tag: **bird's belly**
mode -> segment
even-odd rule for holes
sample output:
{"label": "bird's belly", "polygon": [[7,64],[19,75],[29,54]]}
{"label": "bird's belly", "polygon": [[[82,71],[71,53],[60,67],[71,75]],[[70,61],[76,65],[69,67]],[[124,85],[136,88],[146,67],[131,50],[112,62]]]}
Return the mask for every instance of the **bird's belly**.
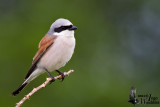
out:
{"label": "bird's belly", "polygon": [[51,71],[56,70],[64,66],[71,58],[74,51],[75,43],[75,41],[74,37],[70,38],[66,37],[58,37],[53,44],[48,50],[42,57],[38,64],[38,66],[42,68],[46,68],[47,70],[51,72]]}

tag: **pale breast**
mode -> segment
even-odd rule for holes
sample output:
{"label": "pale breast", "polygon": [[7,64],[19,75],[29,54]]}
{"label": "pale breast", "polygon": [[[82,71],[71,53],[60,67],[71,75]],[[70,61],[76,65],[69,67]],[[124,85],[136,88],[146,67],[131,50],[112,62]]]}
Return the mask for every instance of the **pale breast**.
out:
{"label": "pale breast", "polygon": [[71,58],[74,51],[75,45],[75,39],[74,37],[60,36],[58,37],[57,38],[54,43],[48,50],[41,59],[38,64],[38,66],[44,68],[44,67],[50,71],[56,70],[64,66]]}

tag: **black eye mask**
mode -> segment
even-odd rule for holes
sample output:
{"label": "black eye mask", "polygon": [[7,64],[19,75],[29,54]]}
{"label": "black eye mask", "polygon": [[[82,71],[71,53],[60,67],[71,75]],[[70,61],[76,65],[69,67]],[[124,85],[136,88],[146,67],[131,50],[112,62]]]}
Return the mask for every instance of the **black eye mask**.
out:
{"label": "black eye mask", "polygon": [[73,25],[68,25],[70,26],[62,26],[54,29],[54,31],[59,33],[59,32],[72,28]]}

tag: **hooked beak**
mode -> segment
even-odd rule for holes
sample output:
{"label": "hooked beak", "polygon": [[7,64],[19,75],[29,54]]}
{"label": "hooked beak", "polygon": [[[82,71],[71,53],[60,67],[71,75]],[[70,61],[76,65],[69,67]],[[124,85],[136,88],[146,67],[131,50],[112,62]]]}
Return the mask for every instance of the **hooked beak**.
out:
{"label": "hooked beak", "polygon": [[75,26],[71,26],[73,27],[69,28],[69,30],[76,30],[78,28]]}

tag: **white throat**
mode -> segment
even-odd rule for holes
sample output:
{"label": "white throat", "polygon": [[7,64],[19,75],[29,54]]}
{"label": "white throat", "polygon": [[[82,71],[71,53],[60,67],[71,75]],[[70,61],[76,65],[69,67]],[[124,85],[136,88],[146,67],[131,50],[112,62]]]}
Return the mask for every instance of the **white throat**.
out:
{"label": "white throat", "polygon": [[59,32],[61,33],[55,32],[54,31],[53,35],[58,36],[74,36],[74,31],[65,30],[63,31]]}

